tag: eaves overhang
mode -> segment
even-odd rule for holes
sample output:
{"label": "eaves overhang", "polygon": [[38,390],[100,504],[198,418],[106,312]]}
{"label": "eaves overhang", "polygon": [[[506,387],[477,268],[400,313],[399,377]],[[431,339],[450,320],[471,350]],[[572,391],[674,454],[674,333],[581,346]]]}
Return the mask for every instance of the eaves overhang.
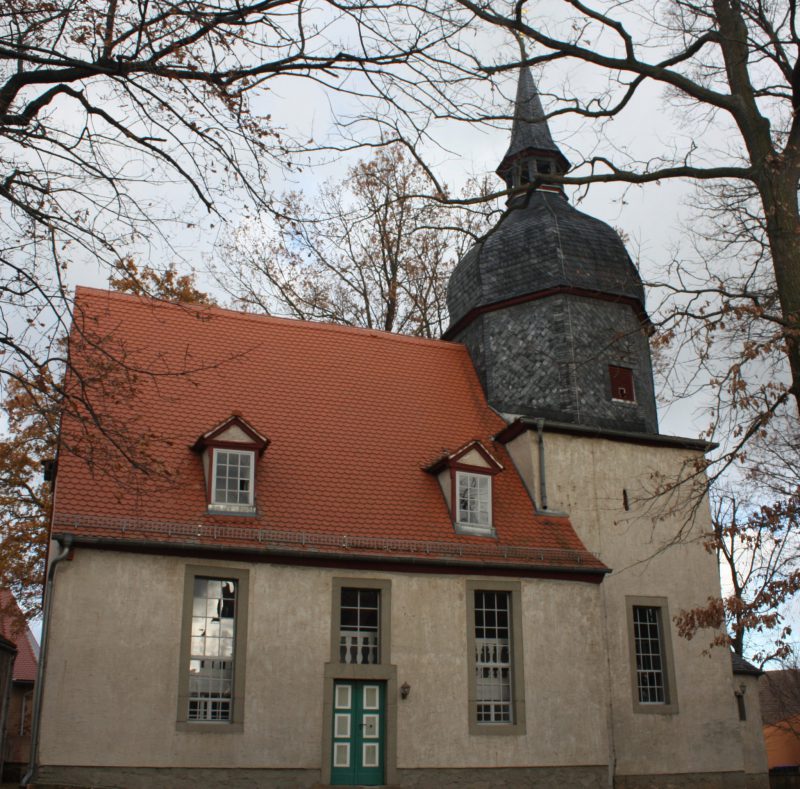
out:
{"label": "eaves overhang", "polygon": [[319,550],[308,550],[267,546],[254,547],[215,543],[205,543],[183,540],[162,541],[138,537],[121,538],[80,534],[57,531],[51,535],[57,541],[70,534],[73,546],[129,552],[217,557],[223,554],[228,558],[253,561],[320,566],[362,565],[366,567],[385,567],[407,572],[430,572],[483,574],[560,579],[599,584],[612,570],[606,566],[555,565],[532,562],[479,560],[427,555],[389,555],[365,551],[360,553]]}

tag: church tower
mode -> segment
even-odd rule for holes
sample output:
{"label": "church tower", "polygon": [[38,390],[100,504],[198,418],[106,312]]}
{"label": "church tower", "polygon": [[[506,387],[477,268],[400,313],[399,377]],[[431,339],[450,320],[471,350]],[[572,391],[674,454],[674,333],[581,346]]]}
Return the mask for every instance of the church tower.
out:
{"label": "church tower", "polygon": [[618,234],[610,226],[573,208],[558,185],[539,183],[539,175],[567,173],[570,164],[552,138],[530,71],[524,67],[520,74],[510,146],[496,171],[509,188],[528,185],[528,191],[509,200],[507,212],[498,224],[464,256],[453,271],[447,292],[451,323],[444,337],[466,344],[491,406],[503,413],[591,427],[654,434],[658,431],[645,299],[641,279]]}

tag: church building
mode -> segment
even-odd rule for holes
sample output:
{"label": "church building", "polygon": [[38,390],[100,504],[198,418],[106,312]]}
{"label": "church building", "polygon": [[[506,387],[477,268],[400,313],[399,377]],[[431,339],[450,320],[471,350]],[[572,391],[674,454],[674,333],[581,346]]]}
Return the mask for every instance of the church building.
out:
{"label": "church building", "polygon": [[305,789],[322,786],[477,787],[755,788],[768,786],[755,687],[734,676],[726,650],[705,651],[711,637],[679,638],[672,617],[720,593],[715,557],[702,546],[711,524],[702,490],[705,441],[659,433],[643,282],[615,230],[576,209],[547,175],[567,173],[569,163],[551,136],[531,74],[522,70],[511,142],[497,173],[515,192],[500,223],[456,265],[447,291],[451,325],[441,341],[164,302],[86,288],[77,289],[67,385],[90,420],[65,412],[57,468],[47,604],[31,773],[37,787],[259,787]]}

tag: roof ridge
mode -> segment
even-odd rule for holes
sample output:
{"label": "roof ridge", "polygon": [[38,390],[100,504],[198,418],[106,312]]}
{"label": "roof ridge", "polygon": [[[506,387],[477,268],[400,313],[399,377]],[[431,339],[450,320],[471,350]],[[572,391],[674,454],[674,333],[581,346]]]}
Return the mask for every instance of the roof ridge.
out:
{"label": "roof ridge", "polygon": [[187,303],[180,303],[90,286],[76,285],[75,298],[111,298],[118,300],[142,303],[149,303],[155,308],[172,308],[176,307],[208,313],[216,313],[225,318],[244,321],[251,320],[262,323],[272,323],[289,327],[336,333],[351,333],[374,337],[380,339],[426,345],[459,352],[466,352],[464,344],[438,338],[419,337],[375,328],[351,326],[323,321],[313,321],[281,316],[267,315],[247,312],[228,307]]}

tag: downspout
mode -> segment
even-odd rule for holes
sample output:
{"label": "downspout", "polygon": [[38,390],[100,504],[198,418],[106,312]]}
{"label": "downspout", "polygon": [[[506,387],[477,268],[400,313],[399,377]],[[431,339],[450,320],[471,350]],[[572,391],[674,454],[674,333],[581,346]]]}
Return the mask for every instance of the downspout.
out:
{"label": "downspout", "polygon": [[31,742],[30,759],[27,772],[20,781],[20,787],[28,786],[33,777],[37,762],[39,738],[40,712],[47,652],[47,642],[51,607],[53,592],[55,570],[58,564],[68,557],[71,549],[73,540],[71,535],[66,535],[58,542],[62,550],[51,560],[48,570],[45,591],[39,662],[37,668],[37,675],[34,693],[31,729]]}
{"label": "downspout", "polygon": [[544,438],[543,435],[544,419],[537,419],[538,446],[539,468],[540,499],[542,510],[547,510],[548,506],[546,483],[545,460]]}

